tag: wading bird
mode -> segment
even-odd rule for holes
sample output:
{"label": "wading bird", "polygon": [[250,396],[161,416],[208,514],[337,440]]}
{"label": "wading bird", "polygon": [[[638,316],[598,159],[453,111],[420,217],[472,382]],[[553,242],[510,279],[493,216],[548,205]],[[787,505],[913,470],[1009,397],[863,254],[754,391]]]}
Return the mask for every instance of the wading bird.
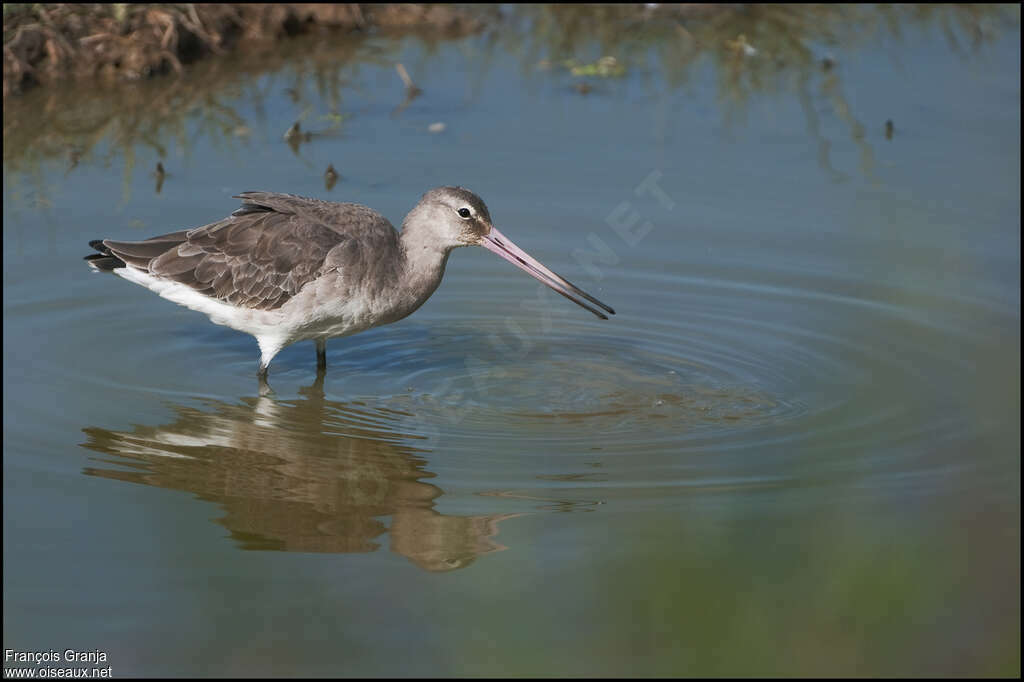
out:
{"label": "wading bird", "polygon": [[255,336],[260,349],[259,376],[264,380],[271,360],[283,347],[301,340],[315,341],[318,371],[326,367],[326,339],[345,336],[402,319],[420,307],[440,284],[450,252],[457,247],[479,245],[508,260],[563,296],[603,319],[615,311],[558,275],[524,252],[494,227],[486,205],[477,195],[461,187],[440,187],[427,192],[404,219],[400,234],[380,213],[360,204],[331,202],[279,193],[247,192],[237,195],[243,205],[224,219],[208,225],[139,241],[95,240],[89,243],[97,252],[84,257],[95,270],[111,271],[179,304],[206,313],[212,321]]}

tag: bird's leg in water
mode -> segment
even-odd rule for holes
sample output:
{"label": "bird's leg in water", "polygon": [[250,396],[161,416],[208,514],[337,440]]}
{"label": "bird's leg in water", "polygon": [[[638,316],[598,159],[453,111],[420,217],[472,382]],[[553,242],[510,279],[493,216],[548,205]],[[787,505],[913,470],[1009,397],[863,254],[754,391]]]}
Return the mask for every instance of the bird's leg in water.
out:
{"label": "bird's leg in water", "polygon": [[326,339],[315,339],[317,358],[317,369],[318,375],[326,370],[327,363],[326,362]]}
{"label": "bird's leg in water", "polygon": [[265,369],[261,367],[261,370],[258,374],[258,395],[262,397],[272,396],[275,393],[267,381],[267,373]]}

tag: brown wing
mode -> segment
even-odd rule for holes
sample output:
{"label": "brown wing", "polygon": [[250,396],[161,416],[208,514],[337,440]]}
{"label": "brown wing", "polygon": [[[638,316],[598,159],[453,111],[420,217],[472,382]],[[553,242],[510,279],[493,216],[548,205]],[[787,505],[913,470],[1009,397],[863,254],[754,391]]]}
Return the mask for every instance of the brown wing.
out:
{"label": "brown wing", "polygon": [[[248,192],[238,195],[244,205],[226,219],[203,227],[164,235],[140,242],[102,241],[111,253],[130,265],[187,285],[199,292],[238,306],[263,310],[277,309],[323,272],[331,250],[342,247],[362,230],[383,234],[382,226],[395,238],[396,232],[385,219],[368,208],[352,204],[338,204],[282,194]],[[328,266],[337,266],[335,258]]]}

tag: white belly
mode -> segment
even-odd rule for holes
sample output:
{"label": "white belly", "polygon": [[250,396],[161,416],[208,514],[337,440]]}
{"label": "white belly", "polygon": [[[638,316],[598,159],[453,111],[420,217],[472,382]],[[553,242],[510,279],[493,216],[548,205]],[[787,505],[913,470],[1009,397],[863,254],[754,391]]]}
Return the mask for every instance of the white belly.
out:
{"label": "white belly", "polygon": [[189,308],[206,314],[213,323],[226,326],[255,336],[260,346],[264,365],[282,348],[291,343],[308,339],[322,339],[350,335],[378,325],[384,318],[364,296],[339,296],[336,278],[327,276],[308,284],[279,309],[269,311],[240,307],[200,293],[186,285],[159,277],[130,266],[113,270],[119,276],[149,289],[164,298]]}

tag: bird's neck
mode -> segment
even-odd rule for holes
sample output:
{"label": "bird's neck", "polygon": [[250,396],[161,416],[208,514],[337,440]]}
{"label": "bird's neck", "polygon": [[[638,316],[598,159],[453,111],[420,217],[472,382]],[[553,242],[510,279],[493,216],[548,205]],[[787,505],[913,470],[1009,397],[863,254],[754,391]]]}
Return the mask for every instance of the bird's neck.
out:
{"label": "bird's neck", "polygon": [[416,307],[422,304],[436,289],[440,284],[451,249],[440,248],[430,234],[422,234],[415,230],[403,229],[400,238],[401,257],[402,268],[401,273],[402,287],[416,299]]}

